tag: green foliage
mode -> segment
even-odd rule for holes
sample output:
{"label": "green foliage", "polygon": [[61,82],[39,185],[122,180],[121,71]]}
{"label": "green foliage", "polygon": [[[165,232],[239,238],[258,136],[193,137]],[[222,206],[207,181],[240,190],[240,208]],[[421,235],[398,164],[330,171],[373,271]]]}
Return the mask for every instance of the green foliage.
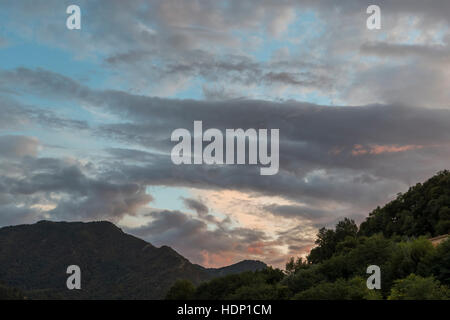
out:
{"label": "green foliage", "polygon": [[234,293],[227,296],[227,299],[238,300],[280,300],[289,298],[289,292],[288,287],[277,284],[274,285],[272,284],[258,282],[252,285],[243,286],[237,289]]}
{"label": "green foliage", "polygon": [[[290,259],[286,265],[286,272],[284,276],[272,269],[262,276],[263,273],[248,273],[220,278],[201,285],[197,288],[196,297],[200,299],[281,299],[285,297],[299,299],[380,299],[384,291],[368,290],[364,279],[367,278],[366,269],[369,264],[376,264],[382,266],[382,282],[389,294],[390,283],[399,276],[406,276],[411,272],[415,272],[420,264],[427,258],[433,255],[434,249],[430,242],[423,238],[407,242],[396,242],[379,234],[369,237],[358,237],[351,241],[352,246],[346,246],[346,250],[333,254],[331,258],[315,264],[305,262],[301,259]],[[268,281],[268,274],[276,274],[272,281]],[[343,241],[348,242],[348,236]]]}
{"label": "green foliage", "polygon": [[286,263],[285,268],[286,272],[288,275],[293,274],[297,272],[302,269],[306,269],[308,268],[308,264],[307,261],[304,261],[303,258],[299,257],[296,261],[292,256],[289,261]]}
{"label": "green foliage", "polygon": [[192,299],[195,293],[195,287],[193,283],[191,281],[187,280],[177,280],[173,286],[171,287],[166,296],[166,300],[188,300]]}
{"label": "green foliage", "polygon": [[290,290],[290,291],[294,293],[306,290],[325,280],[325,276],[319,271],[319,265],[311,265],[307,268],[298,270],[296,273],[288,275],[285,279],[282,280],[282,284],[286,285]]}
{"label": "green foliage", "polygon": [[308,258],[308,262],[313,263],[319,263],[325,260],[330,258],[334,254],[336,250],[336,246],[341,242],[345,240],[350,241],[356,237],[358,230],[358,228],[354,221],[347,218],[343,219],[345,220],[339,222],[336,226],[335,230],[323,228],[320,229],[315,242],[317,246],[316,248],[312,249]]}
{"label": "green foliage", "polygon": [[436,249],[433,255],[430,255],[426,261],[427,263],[428,270],[431,270],[431,273],[442,283],[450,287],[450,238],[440,244]]}
{"label": "green foliage", "polygon": [[10,288],[0,284],[0,300],[24,300],[25,298],[23,293],[19,290],[15,288]]}
{"label": "green foliage", "polygon": [[269,299],[273,300],[280,299],[284,299],[288,298],[288,288],[280,284],[280,282],[284,277],[284,273],[278,269],[268,268],[264,270],[252,272],[246,272],[214,279],[209,282],[199,285],[196,290],[195,294],[195,298],[205,300],[216,299],[220,300],[235,299],[250,299],[248,300]]}
{"label": "green foliage", "polygon": [[360,225],[360,234],[368,236],[378,233],[382,233],[387,237],[398,235],[414,236],[429,235],[433,236],[450,233],[450,171],[442,171],[424,183],[411,187],[407,193],[401,194],[394,200],[383,207],[375,209],[369,216],[367,220]]}
{"label": "green foliage", "polygon": [[334,282],[323,282],[304,291],[302,291],[294,295],[293,299],[298,300],[378,300],[382,298],[381,294],[378,292],[367,288],[365,280],[360,277],[356,277],[349,280],[339,279]]}
{"label": "green foliage", "polygon": [[434,277],[426,277],[426,278],[412,274],[407,277],[403,279],[396,280],[391,290],[391,293],[388,298],[390,300],[446,300],[450,299],[450,293],[449,289],[445,285],[441,285],[439,281],[434,279]]}

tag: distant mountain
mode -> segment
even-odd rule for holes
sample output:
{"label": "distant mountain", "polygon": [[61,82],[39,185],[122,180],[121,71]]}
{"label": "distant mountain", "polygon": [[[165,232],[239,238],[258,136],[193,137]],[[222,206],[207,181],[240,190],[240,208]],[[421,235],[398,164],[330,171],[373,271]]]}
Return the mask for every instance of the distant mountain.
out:
{"label": "distant mountain", "polygon": [[213,277],[220,277],[232,274],[235,274],[247,271],[258,271],[267,268],[266,264],[260,261],[254,260],[244,260],[232,265],[220,268],[205,268],[206,272]]}
{"label": "distant mountain", "polygon": [[[158,248],[143,240],[127,234],[110,222],[92,222],[88,223],[76,222],[56,222],[42,221],[35,224],[0,228],[0,282],[7,286],[20,289],[28,298],[77,299],[161,299],[177,279],[187,279],[197,284],[219,275],[252,270],[265,264],[260,262],[246,261],[228,267],[217,269],[207,269],[191,263],[185,258],[169,247],[165,246]],[[68,276],[65,271],[69,265],[77,265],[81,268],[82,286],[81,290],[69,290],[65,287]]]}

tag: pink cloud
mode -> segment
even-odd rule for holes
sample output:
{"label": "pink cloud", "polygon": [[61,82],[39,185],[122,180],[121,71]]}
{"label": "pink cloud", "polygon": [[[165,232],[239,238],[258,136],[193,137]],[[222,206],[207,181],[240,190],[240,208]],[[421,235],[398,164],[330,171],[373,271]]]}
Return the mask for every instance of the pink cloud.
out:
{"label": "pink cloud", "polygon": [[250,253],[254,254],[258,254],[262,255],[263,253],[264,243],[260,242],[257,242],[247,248],[247,251]]}
{"label": "pink cloud", "polygon": [[220,267],[228,265],[235,263],[234,254],[231,252],[227,252],[213,253],[209,251],[205,250],[202,250],[201,254],[203,261],[200,262],[203,266],[208,267]]}
{"label": "pink cloud", "polygon": [[353,148],[352,152],[351,152],[353,156],[357,156],[361,155],[368,154],[376,155],[386,153],[394,153],[407,151],[412,150],[420,149],[424,147],[425,146],[419,145],[405,145],[401,146],[397,145],[370,145],[366,147],[363,146],[359,144],[355,144]]}
{"label": "pink cloud", "polygon": [[424,147],[420,145],[406,145],[402,146],[392,145],[374,145],[372,146],[371,147],[370,154],[374,154],[389,153],[401,152],[411,150],[420,149]]}
{"label": "pink cloud", "polygon": [[354,149],[352,151],[352,155],[356,156],[366,154],[369,152],[361,145],[357,144],[358,145],[354,145]]}

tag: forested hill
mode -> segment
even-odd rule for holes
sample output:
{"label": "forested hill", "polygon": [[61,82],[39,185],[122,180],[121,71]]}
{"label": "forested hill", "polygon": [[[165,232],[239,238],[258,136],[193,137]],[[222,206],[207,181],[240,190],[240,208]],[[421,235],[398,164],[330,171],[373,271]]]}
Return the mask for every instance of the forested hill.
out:
{"label": "forested hill", "polygon": [[442,171],[424,183],[419,183],[409,189],[409,191],[403,194],[399,194],[397,198],[381,208],[377,207],[361,225],[359,232],[363,235],[369,236],[381,232],[384,236],[390,237],[394,235],[409,236],[419,236],[424,235],[435,236],[450,233],[450,171]]}
{"label": "forested hill", "polygon": [[[0,298],[19,295],[15,291],[4,286],[20,289],[27,298],[100,299],[156,299],[163,298],[167,290],[178,279],[188,279],[196,285],[217,275],[212,271],[191,263],[185,258],[169,247],[165,246],[158,248],[143,240],[125,233],[113,224],[108,222],[92,222],[88,223],[74,222],[56,222],[42,221],[35,224],[0,228],[0,285]],[[66,285],[67,275],[66,270],[69,265],[77,265],[81,268],[82,286],[81,290],[67,290]],[[241,271],[255,270],[253,265],[246,265]]]}

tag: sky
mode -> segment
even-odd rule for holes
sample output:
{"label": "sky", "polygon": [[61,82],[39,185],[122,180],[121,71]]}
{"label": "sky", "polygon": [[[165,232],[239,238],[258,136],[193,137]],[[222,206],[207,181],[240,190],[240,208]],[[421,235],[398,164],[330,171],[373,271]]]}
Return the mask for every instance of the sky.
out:
{"label": "sky", "polygon": [[[211,267],[219,267],[247,259],[257,259],[279,268],[292,256],[305,256],[312,247],[319,227],[331,227],[346,216],[361,223],[371,211],[395,198],[397,194],[449,167],[450,145],[450,2],[446,0],[357,1],[203,0],[18,1],[2,0],[0,9],[0,227],[47,220],[60,221],[111,221],[127,232],[142,238],[157,246],[169,245],[192,262]],[[193,129],[194,120],[202,120],[204,128],[263,128],[280,130],[280,170],[275,176],[261,176],[255,165],[174,165],[169,157],[172,149],[171,133],[178,128]],[[381,8],[381,30],[368,30],[366,8],[373,3]],[[81,8],[81,29],[68,30],[66,8],[73,3]]]}

